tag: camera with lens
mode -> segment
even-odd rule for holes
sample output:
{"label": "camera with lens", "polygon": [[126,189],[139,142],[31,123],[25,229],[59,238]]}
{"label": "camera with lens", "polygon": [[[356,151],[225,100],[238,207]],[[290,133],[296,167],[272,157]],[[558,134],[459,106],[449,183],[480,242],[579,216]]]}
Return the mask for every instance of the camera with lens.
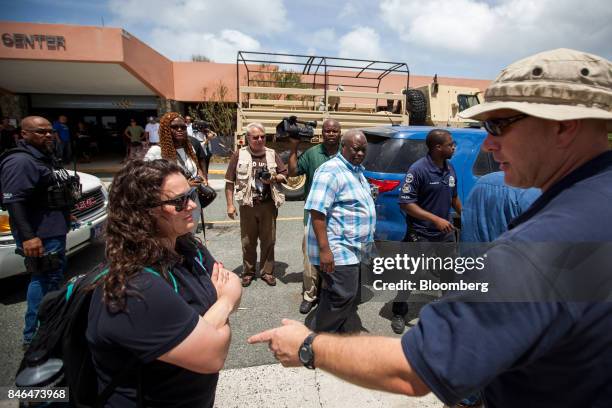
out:
{"label": "camera with lens", "polygon": [[210,129],[211,125],[210,123],[203,120],[193,120],[192,127],[193,131],[205,133]]}
{"label": "camera with lens", "polygon": [[314,130],[317,125],[317,121],[301,121],[295,116],[291,116],[283,119],[276,127],[276,137],[280,139],[289,137],[303,141],[310,141],[314,135]]}
{"label": "camera with lens", "polygon": [[264,167],[258,170],[256,174],[256,177],[267,181],[271,179],[272,175],[268,169],[267,166],[264,166]]}
{"label": "camera with lens", "polygon": [[56,209],[60,210],[71,209],[78,201],[82,195],[82,187],[78,175],[69,175],[64,169],[60,169],[56,175],[54,184],[53,184],[47,188],[47,204],[50,209]]}

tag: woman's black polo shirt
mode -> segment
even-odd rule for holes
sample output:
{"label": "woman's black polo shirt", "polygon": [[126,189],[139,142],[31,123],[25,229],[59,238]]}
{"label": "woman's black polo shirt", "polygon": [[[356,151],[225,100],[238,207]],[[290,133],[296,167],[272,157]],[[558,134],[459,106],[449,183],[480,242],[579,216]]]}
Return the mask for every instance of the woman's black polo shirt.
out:
{"label": "woman's black polo shirt", "polygon": [[[218,374],[200,374],[156,359],[182,342],[196,327],[199,316],[204,314],[217,300],[216,292],[209,277],[215,260],[206,249],[202,248],[201,252],[204,268],[200,267],[199,257],[195,251],[179,250],[184,256],[184,261],[174,266],[172,273],[176,280],[178,295],[174,288],[173,283],[151,273],[144,272],[131,279],[131,284],[138,289],[143,298],[129,296],[127,303],[127,313],[110,314],[102,301],[102,292],[100,286],[95,290],[89,313],[89,323],[86,335],[91,349],[99,380],[99,390],[103,389],[117,373],[121,372],[134,355],[142,364],[142,387],[146,406],[173,407],[213,407]],[[116,391],[109,399],[106,406],[115,407],[136,407],[137,395],[137,369],[134,373],[126,376],[126,380],[117,387]]]}

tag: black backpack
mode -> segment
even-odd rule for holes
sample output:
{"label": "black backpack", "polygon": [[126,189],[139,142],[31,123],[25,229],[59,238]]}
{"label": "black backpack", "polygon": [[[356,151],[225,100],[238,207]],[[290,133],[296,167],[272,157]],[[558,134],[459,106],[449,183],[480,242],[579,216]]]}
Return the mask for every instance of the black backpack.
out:
{"label": "black backpack", "polygon": [[[38,313],[39,326],[32,342],[23,357],[16,379],[16,386],[21,387],[35,386],[40,387],[69,387],[69,397],[71,405],[78,408],[102,407],[120,382],[135,368],[139,368],[140,364],[135,356],[127,362],[125,368],[111,380],[102,392],[98,394],[97,375],[93,362],[92,355],[85,334],[88,323],[88,315],[93,292],[91,286],[109,271],[100,265],[93,272],[72,277],[61,290],[48,293],[41,302]],[[143,406],[140,378],[138,382],[138,405]],[[177,291],[176,279],[170,274],[175,291]],[[148,272],[160,276],[156,271],[150,268],[144,268]]]}

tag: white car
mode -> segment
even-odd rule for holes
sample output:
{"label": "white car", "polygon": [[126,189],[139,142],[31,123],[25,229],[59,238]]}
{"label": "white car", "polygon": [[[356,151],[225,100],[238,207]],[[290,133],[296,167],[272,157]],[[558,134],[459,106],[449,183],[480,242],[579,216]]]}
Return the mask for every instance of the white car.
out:
{"label": "white car", "polygon": [[[81,181],[83,196],[70,212],[77,218],[77,227],[68,231],[66,248],[68,256],[86,247],[101,235],[107,216],[108,192],[99,178],[89,174],[78,172]],[[15,253],[16,245],[10,229],[8,212],[0,210],[0,279],[25,272],[24,258]]]}

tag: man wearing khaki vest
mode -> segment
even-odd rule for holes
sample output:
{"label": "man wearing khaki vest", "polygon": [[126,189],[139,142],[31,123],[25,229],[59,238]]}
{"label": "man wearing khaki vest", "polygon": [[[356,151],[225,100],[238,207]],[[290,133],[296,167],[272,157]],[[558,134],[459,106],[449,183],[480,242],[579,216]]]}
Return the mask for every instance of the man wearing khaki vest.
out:
{"label": "man wearing khaki vest", "polygon": [[230,160],[225,177],[226,184],[225,191],[227,203],[227,215],[233,219],[238,214],[234,205],[234,198],[239,206],[240,226],[244,268],[242,276],[242,283],[243,287],[249,286],[255,277],[255,270],[257,258],[257,240],[260,240],[260,271],[261,279],[271,286],[277,285],[274,273],[274,250],[276,234],[276,220],[278,213],[278,208],[284,203],[285,197],[280,191],[279,184],[286,182],[287,170],[280,157],[274,150],[265,147],[265,129],[261,123],[252,123],[247,126],[246,140],[248,145],[237,150]]}

